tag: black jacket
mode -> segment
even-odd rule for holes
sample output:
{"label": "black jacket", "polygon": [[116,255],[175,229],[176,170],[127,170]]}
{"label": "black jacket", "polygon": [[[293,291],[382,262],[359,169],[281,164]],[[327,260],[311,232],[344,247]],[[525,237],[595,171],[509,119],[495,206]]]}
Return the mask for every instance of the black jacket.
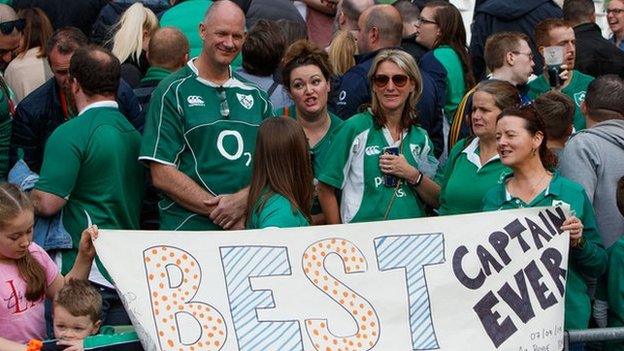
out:
{"label": "black jacket", "polygon": [[71,26],[79,28],[87,37],[90,34],[92,25],[101,10],[110,0],[12,0],[12,7],[17,10],[30,7],[37,7],[43,10],[51,21],[54,29],[56,29],[67,26]]}
{"label": "black jacket", "polygon": [[484,58],[484,48],[486,40],[491,34],[504,31],[518,31],[526,34],[530,40],[529,44],[535,56],[535,63],[534,72],[542,72],[543,60],[537,50],[534,32],[536,24],[545,19],[552,18],[563,18],[562,9],[553,0],[524,0],[520,1],[506,0],[486,0],[476,6],[471,31],[470,53],[473,61],[474,74],[477,81],[484,80],[486,69]]}
{"label": "black jacket", "polygon": [[581,72],[596,77],[607,74],[617,74],[624,79],[624,52],[617,48],[613,43],[602,37],[601,28],[594,23],[585,23],[574,27],[576,42],[576,59],[575,68]]}
{"label": "black jacket", "polygon": [[[61,105],[58,85],[54,77],[45,83],[23,99],[17,107],[12,124],[13,129],[11,143],[12,165],[16,158],[19,149],[23,150],[23,159],[32,171],[39,173],[42,165],[45,143],[54,130],[65,121],[63,109]],[[132,90],[125,82],[121,81],[119,87],[117,96],[120,112],[126,116],[133,126],[142,132],[145,118],[138,102]]]}

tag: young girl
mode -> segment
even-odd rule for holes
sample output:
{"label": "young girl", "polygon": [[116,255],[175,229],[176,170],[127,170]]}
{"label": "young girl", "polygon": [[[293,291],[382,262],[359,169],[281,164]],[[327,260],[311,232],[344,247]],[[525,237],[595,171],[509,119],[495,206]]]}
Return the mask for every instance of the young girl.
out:
{"label": "young girl", "polygon": [[312,199],[314,190],[312,168],[306,138],[302,128],[297,122],[289,118],[272,118],[263,122],[258,132],[253,163],[252,179],[249,193],[247,211],[247,228],[252,229],[271,227],[295,227],[308,226],[310,222]]}
{"label": "young girl", "polygon": [[78,257],[72,270],[64,277],[60,274],[58,268],[43,249],[33,242],[34,208],[28,197],[12,184],[0,184],[0,351],[26,350],[26,345],[35,345],[37,340],[45,339],[46,329],[44,314],[44,298],[53,298],[58,290],[63,287],[65,280],[70,278],[87,279],[95,253],[91,239],[97,237],[97,227],[93,226],[84,231],[80,243]]}

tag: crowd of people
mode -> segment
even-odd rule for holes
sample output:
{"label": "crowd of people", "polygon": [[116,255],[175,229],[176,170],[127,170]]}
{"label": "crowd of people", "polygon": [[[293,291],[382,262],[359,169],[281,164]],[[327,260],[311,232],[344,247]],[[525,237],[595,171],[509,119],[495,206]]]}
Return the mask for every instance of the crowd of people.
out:
{"label": "crowd of people", "polygon": [[[85,0],[67,10],[61,0],[13,0],[11,5],[0,4],[0,178],[7,182],[0,186],[0,351],[46,349],[40,340],[54,340],[71,350],[136,338],[136,333],[122,326],[132,325],[113,283],[92,247],[99,228],[136,230],[201,231],[296,227],[439,216],[551,205],[565,206],[571,213],[560,229],[569,232],[570,246],[565,299],[565,330],[624,325],[623,254],[624,250],[624,0],[610,0],[606,9],[612,39],[602,38],[592,0],[565,0],[562,7],[549,0],[510,2],[503,0],[476,1],[470,44],[459,9],[447,1],[302,0],[162,0],[123,1]],[[601,345],[571,344],[570,350],[624,350],[624,342]]]}

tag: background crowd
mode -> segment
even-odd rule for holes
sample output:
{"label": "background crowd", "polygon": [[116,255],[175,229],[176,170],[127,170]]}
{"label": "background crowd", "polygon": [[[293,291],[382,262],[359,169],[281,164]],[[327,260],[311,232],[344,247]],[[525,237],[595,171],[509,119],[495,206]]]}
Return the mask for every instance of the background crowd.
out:
{"label": "background crowd", "polygon": [[[565,206],[571,214],[558,230],[570,232],[570,246],[565,303],[565,329],[624,326],[624,85],[624,0],[612,0],[605,5],[611,38],[602,37],[592,0],[564,0],[562,7],[549,0],[477,0],[469,44],[460,11],[448,1],[292,0],[113,0],[14,0],[0,6],[0,179],[7,181],[0,188],[0,351],[45,349],[38,340],[55,339],[70,350],[136,339],[130,320],[106,270],[96,256],[91,242],[98,228],[160,230],[236,230],[390,220],[553,205]],[[624,343],[597,344],[576,343],[572,350],[624,350]]]}

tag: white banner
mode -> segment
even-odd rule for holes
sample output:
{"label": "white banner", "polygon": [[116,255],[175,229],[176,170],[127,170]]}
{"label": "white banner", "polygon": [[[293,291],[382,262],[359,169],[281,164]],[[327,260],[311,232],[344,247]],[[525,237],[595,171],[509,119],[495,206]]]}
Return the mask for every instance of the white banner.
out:
{"label": "white banner", "polygon": [[564,290],[567,268],[569,237],[559,229],[567,213],[561,208],[539,208],[455,216],[317,227],[226,232],[139,232],[102,230],[96,245],[99,256],[113,278],[146,350],[238,350],[242,351],[357,350],[561,350],[563,343]]}

